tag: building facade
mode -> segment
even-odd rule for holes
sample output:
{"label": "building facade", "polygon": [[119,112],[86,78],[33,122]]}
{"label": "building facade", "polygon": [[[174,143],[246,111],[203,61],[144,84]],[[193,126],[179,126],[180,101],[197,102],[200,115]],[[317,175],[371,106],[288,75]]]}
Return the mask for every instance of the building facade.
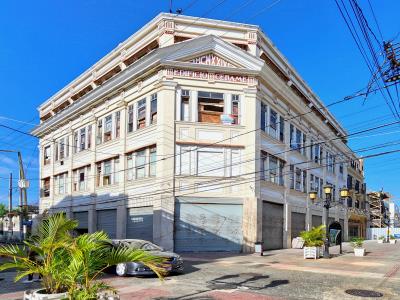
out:
{"label": "building facade", "polygon": [[367,234],[367,230],[370,226],[370,210],[369,203],[367,200],[366,185],[364,182],[364,165],[362,160],[355,159],[348,164],[347,187],[349,190],[349,196],[346,200],[349,214],[348,215],[348,235],[350,239],[356,237],[366,238]]}
{"label": "building facade", "polygon": [[[339,189],[346,185],[350,161],[358,160],[346,144],[346,132],[258,26],[162,13],[39,107],[41,122],[32,132],[40,138],[41,184],[40,210],[63,211],[79,221],[79,231],[88,232],[103,229],[113,238],[140,238],[153,241],[167,249],[178,251],[253,251],[255,243],[262,241],[266,250],[290,247],[292,238],[297,237],[301,231],[323,223],[322,206],[308,201],[308,192],[315,189],[322,198],[322,186],[328,183],[334,185],[334,199],[339,202]],[[330,210],[329,223],[336,221],[342,224],[345,240],[348,236],[349,213],[345,202],[341,202]]]}

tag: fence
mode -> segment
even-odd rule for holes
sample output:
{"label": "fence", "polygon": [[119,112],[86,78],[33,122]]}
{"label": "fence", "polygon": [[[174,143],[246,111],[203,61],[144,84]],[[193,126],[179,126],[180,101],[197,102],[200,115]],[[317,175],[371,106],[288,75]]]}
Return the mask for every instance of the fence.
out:
{"label": "fence", "polygon": [[[388,233],[388,229],[387,227],[385,228],[368,228],[367,231],[367,239],[375,239],[375,240],[382,236],[386,237]],[[396,228],[389,228],[389,235],[396,235],[396,238],[400,238],[400,228],[398,227]]]}

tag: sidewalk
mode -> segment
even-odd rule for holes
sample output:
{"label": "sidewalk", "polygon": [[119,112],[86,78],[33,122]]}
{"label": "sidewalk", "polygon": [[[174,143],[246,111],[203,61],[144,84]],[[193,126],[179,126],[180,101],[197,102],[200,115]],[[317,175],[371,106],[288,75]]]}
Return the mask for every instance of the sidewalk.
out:
{"label": "sidewalk", "polygon": [[366,241],[364,245],[366,249],[366,256],[362,257],[355,257],[353,250],[348,242],[343,244],[343,254],[339,255],[339,246],[330,247],[331,259],[303,259],[303,249],[286,249],[267,251],[264,252],[264,257],[257,254],[238,254],[234,255],[226,253],[214,253],[188,254],[184,255],[184,259],[188,261],[196,261],[211,262],[219,264],[236,264],[250,267],[265,266],[276,269],[330,274],[348,276],[381,279],[389,278],[396,280],[400,280],[400,242],[395,244],[379,244],[375,241]]}

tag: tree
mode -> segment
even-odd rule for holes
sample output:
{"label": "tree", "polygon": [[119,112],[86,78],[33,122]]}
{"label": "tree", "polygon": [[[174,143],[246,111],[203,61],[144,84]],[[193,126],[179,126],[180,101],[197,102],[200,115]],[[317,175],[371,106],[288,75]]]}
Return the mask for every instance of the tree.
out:
{"label": "tree", "polygon": [[2,203],[0,203],[0,217],[4,217],[7,213],[7,211],[8,211],[6,206]]}

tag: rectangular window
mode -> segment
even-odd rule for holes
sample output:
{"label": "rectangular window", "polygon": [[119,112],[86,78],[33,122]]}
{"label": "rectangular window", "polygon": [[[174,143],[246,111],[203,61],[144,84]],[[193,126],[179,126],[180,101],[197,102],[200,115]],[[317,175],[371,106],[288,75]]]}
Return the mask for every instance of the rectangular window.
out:
{"label": "rectangular window", "polygon": [[90,166],[85,166],[87,167],[84,167],[74,170],[73,179],[73,190],[76,191],[86,191],[88,187],[88,182],[87,184],[88,179],[88,175],[90,171]]}
{"label": "rectangular window", "polygon": [[157,124],[157,93],[151,95],[151,105],[150,110],[151,108],[150,124]]}
{"label": "rectangular window", "polygon": [[133,104],[128,106],[128,133],[133,132],[134,127],[133,120],[134,109],[134,105]]}
{"label": "rectangular window", "polygon": [[275,157],[270,155],[269,158],[269,181],[273,183],[277,183],[278,184],[279,182],[278,177],[279,179],[278,172],[278,159]]}
{"label": "rectangular window", "polygon": [[302,133],[302,148],[301,150],[303,151],[301,151],[304,156],[307,156],[307,138],[306,134]]}
{"label": "rectangular window", "polygon": [[134,163],[133,165],[134,159],[134,154],[132,153],[127,155],[127,171],[126,175],[127,177],[127,181],[132,181],[134,178]]}
{"label": "rectangular window", "polygon": [[157,152],[156,147],[151,147],[150,150],[150,165],[149,176],[153,177],[156,176],[156,170]]}
{"label": "rectangular window", "polygon": [[310,160],[314,161],[314,140],[312,139],[311,138],[309,147],[310,155]]}
{"label": "rectangular window", "polygon": [[115,138],[119,138],[120,134],[120,111],[119,111],[115,113]]}
{"label": "rectangular window", "polygon": [[277,133],[277,129],[278,117],[277,112],[271,109],[270,110],[269,127],[269,135],[270,135],[275,138],[276,138]]}
{"label": "rectangular window", "polygon": [[285,142],[285,121],[283,117],[281,115],[279,119],[280,120],[279,133],[279,140],[283,142]]}
{"label": "rectangular window", "polygon": [[146,127],[146,99],[141,99],[143,100],[138,101],[137,114],[137,124],[136,129],[141,129]]}
{"label": "rectangular window", "polygon": [[190,175],[191,173],[191,147],[189,146],[181,146],[180,149],[180,170],[179,174],[184,175]]}
{"label": "rectangular window", "polygon": [[110,116],[106,116],[104,122],[104,142],[110,141],[112,138],[112,115],[108,115]]}
{"label": "rectangular window", "polygon": [[199,91],[198,94],[198,122],[202,122],[221,124],[221,116],[224,112],[224,101],[223,94],[219,93]]}
{"label": "rectangular window", "polygon": [[237,125],[240,124],[239,115],[240,117],[240,104],[239,95],[232,95],[232,112],[233,124]]}
{"label": "rectangular window", "polygon": [[309,188],[310,192],[313,191],[315,191],[314,179],[314,175],[312,174],[310,174],[310,181]]}
{"label": "rectangular window", "polygon": [[181,101],[181,116],[180,120],[183,121],[189,121],[189,115],[190,107],[189,103],[190,97],[190,92],[187,90],[182,90]]}
{"label": "rectangular window", "polygon": [[296,129],[296,143],[295,141],[296,146],[295,146],[298,151],[301,152],[301,147],[302,141],[301,136],[302,138],[302,132],[298,129]]}
{"label": "rectangular window", "polygon": [[302,171],[303,175],[303,186],[302,191],[305,193],[307,193],[307,171],[305,170]]}
{"label": "rectangular window", "polygon": [[85,128],[81,128],[83,129],[80,129],[80,151],[82,151],[86,149],[86,132]]}
{"label": "rectangular window", "polygon": [[216,176],[221,177],[225,175],[224,170],[225,162],[223,149],[219,149],[211,150],[206,151],[202,149],[203,150],[197,151],[197,176]]}
{"label": "rectangular window", "polygon": [[319,144],[315,144],[314,147],[314,162],[319,164],[320,162],[320,148],[321,148]]}
{"label": "rectangular window", "polygon": [[55,175],[55,180],[58,186],[58,188],[57,190],[59,195],[65,194],[66,192],[66,183],[67,173],[62,173],[64,174],[60,174],[56,176]]}
{"label": "rectangular window", "polygon": [[296,168],[295,177],[295,188],[297,191],[301,191],[302,185],[301,187],[302,177],[302,172],[300,168]]}
{"label": "rectangular window", "polygon": [[101,118],[99,121],[98,119],[97,128],[97,135],[96,144],[101,144],[103,141],[103,121]]}
{"label": "rectangular window", "polygon": [[42,181],[42,197],[49,197],[50,195],[50,177],[46,178],[45,177]]}
{"label": "rectangular window", "polygon": [[315,183],[314,185],[316,193],[317,191],[318,197],[322,197],[322,195],[320,185],[320,181],[319,177],[315,176]]}
{"label": "rectangular window", "polygon": [[267,126],[267,106],[263,103],[261,103],[261,126],[260,126],[263,131],[266,132]]}
{"label": "rectangular window", "polygon": [[319,187],[319,194],[322,199],[323,191],[323,187],[324,183],[323,185],[323,180],[324,179],[320,178]]}
{"label": "rectangular window", "polygon": [[65,152],[65,140],[63,137],[61,140],[60,138],[59,145],[59,159],[61,160],[65,158],[66,157]]}
{"label": "rectangular window", "polygon": [[59,156],[59,149],[57,141],[54,145],[55,147],[55,151],[54,149],[55,155],[55,161],[58,161],[59,157],[58,154]]}
{"label": "rectangular window", "polygon": [[87,130],[87,148],[90,149],[91,147],[92,130],[92,125],[88,125]]}
{"label": "rectangular window", "polygon": [[117,156],[116,158],[110,159],[100,162],[97,163],[97,167],[96,174],[97,179],[96,182],[97,186],[107,186],[113,184],[118,183],[118,176],[119,172],[118,171],[119,159]]}
{"label": "rectangular window", "polygon": [[73,137],[73,141],[74,153],[77,153],[79,148],[78,135],[78,131],[75,131]]}
{"label": "rectangular window", "polygon": [[262,150],[261,157],[261,165],[260,163],[261,171],[261,179],[263,180],[267,180],[268,178],[268,155],[264,152]]}
{"label": "rectangular window", "polygon": [[290,126],[290,148],[292,149],[296,149],[296,144],[295,133],[295,129],[293,125],[291,123]]}
{"label": "rectangular window", "polygon": [[237,149],[231,149],[231,176],[240,176],[241,172],[241,165],[240,167],[241,161],[241,151]]}
{"label": "rectangular window", "polygon": [[145,149],[140,151],[136,152],[136,162],[135,160],[136,166],[136,178],[144,178],[146,174],[145,173],[146,155]]}
{"label": "rectangular window", "polygon": [[51,157],[50,146],[45,146],[47,147],[44,147],[43,157],[44,163],[44,165],[47,165],[51,163]]}
{"label": "rectangular window", "polygon": [[112,168],[112,161],[110,160],[108,160],[103,162],[103,170],[102,181],[102,185],[105,186],[109,185],[112,183],[111,180],[112,171],[111,166]]}
{"label": "rectangular window", "polygon": [[290,178],[290,188],[293,189],[295,188],[295,179],[294,166],[292,165],[290,165],[290,170],[289,174]]}

